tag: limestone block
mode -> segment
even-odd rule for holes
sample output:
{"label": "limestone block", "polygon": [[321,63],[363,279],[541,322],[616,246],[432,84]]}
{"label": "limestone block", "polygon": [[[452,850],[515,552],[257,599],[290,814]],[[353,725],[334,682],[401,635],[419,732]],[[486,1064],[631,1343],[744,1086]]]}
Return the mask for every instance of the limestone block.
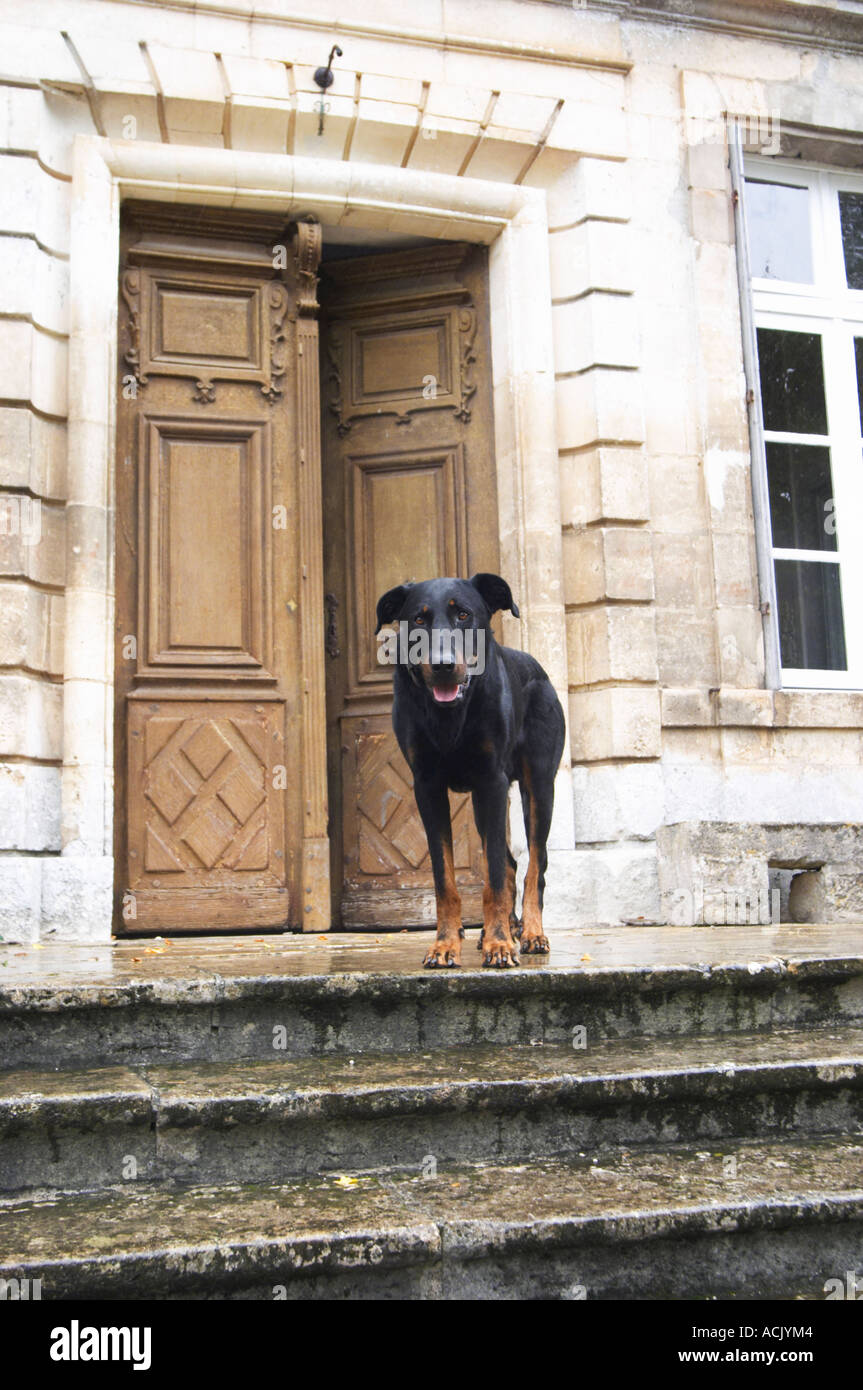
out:
{"label": "limestone block", "polygon": [[649,607],[614,606],[580,609],[566,614],[567,655],[570,686],[588,685],[611,680],[640,681],[650,682],[657,680],[657,658],[654,614]]}
{"label": "limestone block", "polygon": [[716,532],[713,536],[713,548],[716,598],[717,604],[733,607],[751,605],[757,607],[759,600],[754,538],[750,532]]}
{"label": "limestone block", "polygon": [[604,599],[639,601],[650,601],[654,595],[651,538],[647,530],[628,527],[592,527],[586,530],[566,531],[563,536],[564,594],[566,604],[584,604],[600,602]]}
{"label": "limestone block", "polygon": [[164,95],[166,122],[170,130],[181,133],[221,134],[226,93],[214,54],[193,49],[174,48],[151,43],[148,49]]}
{"label": "limestone block", "polygon": [[630,371],[597,367],[573,377],[556,381],[555,393],[557,412],[558,443],[561,450],[575,449],[594,444],[601,440],[617,443],[641,443],[644,439],[644,415],[640,375]]}
{"label": "limestone block", "polygon": [[0,238],[0,301],[4,313],[31,316],[36,326],[58,334],[65,334],[69,331],[68,312],[68,292],[69,266],[67,262],[45,252],[32,240],[21,237]]}
{"label": "limestone block", "polygon": [[751,494],[751,469],[749,452],[708,447],[704,456],[704,476],[710,510],[711,524],[713,530],[748,532],[752,530],[753,524]]}
{"label": "limestone block", "polygon": [[266,100],[260,97],[250,98],[235,95],[228,98],[227,127],[231,149],[248,150],[284,154],[287,148],[288,134],[292,105],[289,101]]}
{"label": "limestone block", "polygon": [[654,844],[636,843],[604,848],[550,852],[543,916],[544,926],[549,933],[566,928],[633,923],[646,925],[660,920],[656,848]]}
{"label": "limestone block", "polygon": [[709,824],[698,822],[684,822],[658,827],[656,834],[658,857],[658,873],[663,919],[674,925],[768,923],[771,919],[767,841],[762,827],[747,825]]}
{"label": "limestone block", "polygon": [[690,193],[690,211],[692,236],[699,241],[732,244],[734,237],[733,207],[727,191],[717,192],[707,189],[693,189]]}
{"label": "limestone block", "polygon": [[564,525],[580,526],[597,521],[645,521],[650,517],[647,479],[647,463],[643,450],[634,447],[626,448],[601,447],[561,458],[561,511]]}
{"label": "limestone block", "polygon": [[38,150],[42,105],[42,94],[40,90],[22,87],[4,86],[0,91],[0,149],[16,154],[36,154]]}
{"label": "limestone block", "polygon": [[631,216],[630,174],[627,165],[601,159],[582,157],[564,173],[555,186],[548,191],[549,224],[552,229],[567,227],[591,217],[626,222]]}
{"label": "limestone block", "polygon": [[142,93],[128,92],[102,92],[99,96],[99,109],[105,131],[109,138],[155,143],[160,143],[162,139],[156,94],[151,86],[148,91]]}
{"label": "limestone block", "polygon": [[570,299],[596,289],[628,294],[635,288],[632,261],[632,228],[624,223],[613,223],[589,220],[574,227],[570,227],[551,233],[549,242],[552,295],[555,300]]}
{"label": "limestone block", "polygon": [[596,156],[610,160],[625,160],[630,152],[626,115],[623,105],[567,101],[555,120],[548,138],[548,145],[552,148],[575,151],[584,156]]}
{"label": "limestone block", "polygon": [[[425,133],[414,143],[409,163],[409,168],[426,170],[433,173],[458,174],[475,143],[475,136],[462,131],[438,129],[426,126]],[[401,161],[411,139],[411,127],[381,126],[364,121],[357,129],[354,146],[362,152],[362,158],[372,161],[380,157]],[[430,131],[434,131],[435,138],[427,138]]]}
{"label": "limestone block", "polygon": [[707,691],[702,689],[665,687],[661,690],[662,727],[701,726],[713,726],[715,713],[713,703]]}
{"label": "limestone block", "polygon": [[653,688],[633,687],[571,692],[569,700],[572,753],[574,761],[592,762],[612,758],[640,759],[658,757],[661,750],[659,691]]}
{"label": "limestone block", "polygon": [[773,726],[773,692],[769,690],[739,690],[723,687],[719,691],[717,699],[719,723],[725,726],[744,725]]}
{"label": "limestone block", "polygon": [[[34,36],[34,29],[31,24],[0,23],[0,52],[3,56],[3,71],[21,81],[29,80],[36,84],[43,81],[80,85],[81,74],[61,36],[60,14],[55,26],[38,30],[38,42]],[[68,13],[62,17],[68,22]],[[25,12],[20,11],[22,19]]]}
{"label": "limestone block", "polygon": [[657,827],[664,821],[664,796],[663,769],[659,762],[636,762],[605,765],[575,765],[572,769],[576,843],[580,845],[627,840],[646,840],[653,837]]}
{"label": "limestone block", "polygon": [[634,300],[630,296],[591,292],[578,299],[553,306],[552,313],[555,365],[558,374],[580,372],[596,366],[637,368],[640,360],[639,332]]}
{"label": "limestone block", "polygon": [[30,676],[5,674],[0,677],[0,755],[59,760],[62,756],[62,686]]}
{"label": "limestone block", "polygon": [[69,233],[70,183],[56,178],[40,168],[35,159],[0,155],[0,230],[13,234],[34,235],[46,250],[60,254],[69,254]]}
{"label": "limestone block", "polygon": [[19,582],[0,582],[0,666],[26,667],[30,670],[55,675],[62,674],[62,596],[50,595]]}
{"label": "limestone block", "polygon": [[0,375],[3,379],[8,398],[32,402],[33,406],[44,413],[57,416],[66,416],[67,343],[39,329],[29,322],[17,320],[0,320]]}
{"label": "limestone block", "polygon": [[60,768],[21,763],[0,764],[0,824],[3,828],[2,849],[30,852],[60,852]]}
{"label": "limestone block", "polygon": [[774,696],[774,721],[777,727],[828,728],[863,727],[863,692],[842,692],[775,691]]}
{"label": "limestone block", "polygon": [[705,535],[688,535],[657,531],[652,536],[653,564],[657,602],[665,607],[687,609],[708,609],[713,607],[714,600],[713,581],[713,555],[709,537]]}
{"label": "limestone block", "polygon": [[108,942],[111,934],[113,891],[113,858],[64,854],[43,861],[42,911],[41,938],[46,941]]}
{"label": "limestone block", "polygon": [[522,93],[502,91],[495,103],[487,129],[493,139],[514,140],[534,144],[540,139],[557,105],[556,99],[550,96],[535,96]]}
{"label": "limestone block", "polygon": [[673,686],[718,685],[718,677],[715,628],[712,614],[696,610],[656,608],[657,655],[661,682]]}
{"label": "limestone block", "polygon": [[693,190],[709,190],[726,192],[729,180],[728,155],[724,142],[714,141],[701,141],[687,145],[687,171],[689,188]]}
{"label": "limestone block", "polygon": [[706,520],[706,501],[701,463],[697,456],[667,456],[648,453],[648,471],[652,530],[679,533],[703,533]]}
{"label": "limestone block", "polygon": [[717,684],[746,688],[764,688],[764,649],[762,616],[757,609],[724,607],[716,610],[716,624],[719,652],[721,679]]}
{"label": "limestone block", "polygon": [[27,488],[36,496],[44,498],[60,498],[64,495],[66,462],[65,455],[66,432],[63,423],[45,420],[23,407],[0,407],[0,487]]}
{"label": "limestone block", "polygon": [[7,535],[0,532],[0,575],[25,577],[38,583],[62,587],[65,581],[65,528],[62,508],[32,499],[39,509],[34,514],[37,525],[33,534],[19,530]]}
{"label": "limestone block", "polygon": [[222,54],[222,64],[231,95],[259,98],[265,101],[289,102],[291,94],[286,64],[270,59],[253,58],[228,52]]}
{"label": "limestone block", "polygon": [[4,943],[26,944],[38,940],[40,928],[42,860],[35,857],[3,855],[0,859],[0,940]]}

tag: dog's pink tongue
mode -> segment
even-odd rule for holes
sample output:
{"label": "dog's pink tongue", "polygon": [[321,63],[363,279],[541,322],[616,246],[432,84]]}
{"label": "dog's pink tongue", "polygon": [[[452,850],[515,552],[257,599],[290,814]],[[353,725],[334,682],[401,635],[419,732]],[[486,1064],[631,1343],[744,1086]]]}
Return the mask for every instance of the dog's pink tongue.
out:
{"label": "dog's pink tongue", "polygon": [[453,688],[447,687],[433,687],[434,698],[438,702],[446,703],[454,701],[458,695],[458,687]]}

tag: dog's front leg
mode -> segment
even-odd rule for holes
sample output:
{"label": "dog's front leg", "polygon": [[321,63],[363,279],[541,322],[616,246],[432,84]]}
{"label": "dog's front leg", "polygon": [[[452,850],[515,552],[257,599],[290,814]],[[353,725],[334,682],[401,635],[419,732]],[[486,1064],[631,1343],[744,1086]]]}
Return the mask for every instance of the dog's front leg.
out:
{"label": "dog's front leg", "polygon": [[435,941],[426,954],[423,964],[427,967],[459,966],[463,934],[461,919],[461,900],[455,882],[451,821],[448,792],[445,783],[416,778],[414,788],[417,804],[427,837],[435,885],[437,917],[437,932]]}
{"label": "dog's front leg", "polygon": [[481,946],[483,965],[498,967],[518,966],[519,962],[519,950],[511,931],[511,919],[513,900],[511,877],[508,872],[507,856],[506,827],[509,783],[502,775],[489,781],[477,795],[479,803],[477,819],[483,826],[483,841],[486,863],[486,881],[483,894],[484,922]]}

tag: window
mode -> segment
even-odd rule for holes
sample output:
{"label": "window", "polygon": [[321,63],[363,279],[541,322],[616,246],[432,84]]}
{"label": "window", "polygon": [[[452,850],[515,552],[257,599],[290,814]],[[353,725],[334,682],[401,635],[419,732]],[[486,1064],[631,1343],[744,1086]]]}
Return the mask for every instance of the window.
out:
{"label": "window", "polygon": [[863,688],[863,177],[754,159],[745,163],[745,202],[761,390],[772,549],[783,684],[790,687]]}

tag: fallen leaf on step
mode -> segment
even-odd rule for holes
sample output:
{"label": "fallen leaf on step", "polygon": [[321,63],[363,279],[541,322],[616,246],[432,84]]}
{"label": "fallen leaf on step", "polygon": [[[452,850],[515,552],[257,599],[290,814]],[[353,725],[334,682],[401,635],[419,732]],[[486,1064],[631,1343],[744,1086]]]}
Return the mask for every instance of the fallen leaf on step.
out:
{"label": "fallen leaf on step", "polygon": [[592,960],[592,956],[589,954],[584,954],[581,958],[582,961],[588,961]]}
{"label": "fallen leaf on step", "polygon": [[345,1175],[340,1175],[335,1180],[336,1185],[343,1188],[352,1188],[358,1185],[358,1180],[357,1178]]}

